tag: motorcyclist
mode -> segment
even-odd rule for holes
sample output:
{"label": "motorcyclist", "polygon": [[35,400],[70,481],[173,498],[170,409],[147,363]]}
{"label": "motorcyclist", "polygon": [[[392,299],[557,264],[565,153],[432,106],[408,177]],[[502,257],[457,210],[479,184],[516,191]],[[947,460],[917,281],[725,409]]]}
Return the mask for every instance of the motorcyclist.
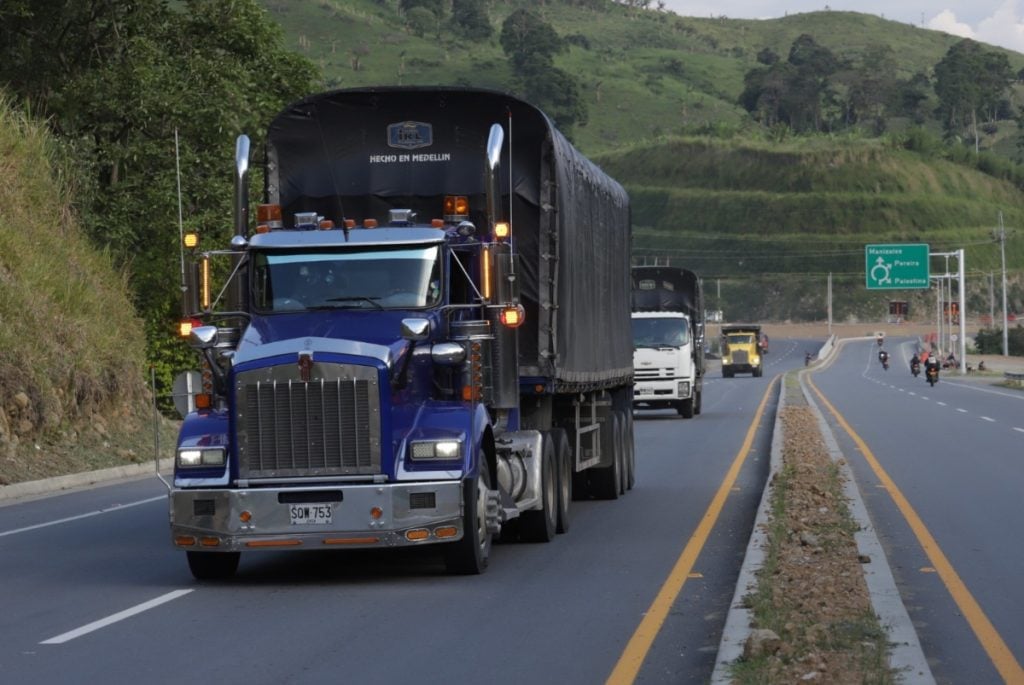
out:
{"label": "motorcyclist", "polygon": [[878,356],[880,362],[885,370],[889,369],[888,368],[888,353],[883,349],[879,351]]}
{"label": "motorcyclist", "polygon": [[912,357],[910,361],[910,367],[912,374],[916,376],[919,373],[921,361],[916,351]]}
{"label": "motorcyclist", "polygon": [[936,381],[938,379],[941,363],[937,355],[930,355],[925,363],[926,379],[930,372],[934,371]]}

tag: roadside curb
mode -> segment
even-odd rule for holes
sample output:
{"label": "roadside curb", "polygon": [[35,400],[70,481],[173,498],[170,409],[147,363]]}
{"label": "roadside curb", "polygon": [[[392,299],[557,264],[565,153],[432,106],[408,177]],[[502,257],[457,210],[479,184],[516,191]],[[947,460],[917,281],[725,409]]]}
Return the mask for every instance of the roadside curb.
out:
{"label": "roadside curb", "polygon": [[[873,610],[887,631],[890,645],[890,667],[895,670],[897,682],[910,682],[931,685],[936,682],[921,648],[919,639],[903,603],[883,549],[868,515],[850,465],[840,449],[831,429],[805,383],[806,369],[798,372],[800,390],[816,418],[831,459],[840,470],[844,483],[844,494],[849,503],[850,512],[858,529],[854,539],[859,553],[871,559],[871,563],[862,566]],[[752,612],[744,606],[744,598],[756,588],[758,571],[764,566],[767,528],[770,518],[770,501],[773,481],[782,465],[783,433],[779,417],[786,405],[785,374],[781,374],[778,407],[773,428],[769,472],[724,628],[710,682],[714,685],[727,685],[731,683],[731,668],[742,656],[744,646],[752,631]],[[829,366],[834,359],[834,353],[846,340],[839,341],[833,335],[819,353],[818,369]]]}
{"label": "roadside curb", "polygon": [[745,606],[744,598],[757,586],[757,572],[764,566],[767,543],[765,533],[769,519],[771,484],[781,467],[783,434],[779,417],[785,405],[785,374],[780,374],[778,403],[773,429],[770,453],[769,472],[759,505],[750,539],[748,544],[726,620],[719,646],[714,670],[710,682],[714,685],[727,685],[732,682],[730,667],[741,658],[744,646],[752,630],[752,611]]}
{"label": "roadside curb", "polygon": [[122,480],[145,477],[149,475],[156,476],[157,472],[155,462],[128,465],[55,477],[0,486],[0,504],[35,496],[51,494],[61,491],[70,490]]}

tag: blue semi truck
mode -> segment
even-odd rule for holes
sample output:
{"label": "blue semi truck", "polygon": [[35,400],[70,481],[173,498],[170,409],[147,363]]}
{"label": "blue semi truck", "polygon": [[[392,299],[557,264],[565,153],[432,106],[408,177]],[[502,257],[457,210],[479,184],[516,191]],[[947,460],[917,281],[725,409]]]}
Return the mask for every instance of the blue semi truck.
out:
{"label": "blue semi truck", "polygon": [[198,580],[231,577],[243,552],[424,546],[440,553],[450,573],[483,573],[495,537],[546,542],[570,528],[570,502],[583,496],[614,500],[632,487],[635,479],[632,413],[633,368],[630,323],[630,206],[624,189],[576,150],[537,107],[503,93],[471,88],[387,87],[339,90],[312,96],[286,107],[269,125],[265,145],[262,201],[252,213],[249,200],[250,142],[245,135],[236,141],[234,235],[222,250],[203,250],[188,236],[184,272],[183,333],[202,358],[203,385],[181,427],[169,500],[171,535]]}

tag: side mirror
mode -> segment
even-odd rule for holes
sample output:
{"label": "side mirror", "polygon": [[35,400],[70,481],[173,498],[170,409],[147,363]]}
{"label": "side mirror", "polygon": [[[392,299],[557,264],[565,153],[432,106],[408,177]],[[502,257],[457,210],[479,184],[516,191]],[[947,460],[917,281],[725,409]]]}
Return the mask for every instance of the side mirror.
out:
{"label": "side mirror", "polygon": [[214,347],[218,341],[218,334],[219,330],[217,326],[206,325],[193,328],[189,335],[189,345],[196,349],[209,349]]}
{"label": "side mirror", "polygon": [[420,341],[425,339],[429,336],[430,330],[430,323],[429,319],[421,318],[407,318],[402,320],[401,325],[401,335],[403,339],[410,341]]}
{"label": "side mirror", "polygon": [[460,344],[452,342],[445,342],[433,345],[431,349],[431,356],[434,363],[444,366],[457,366],[464,362],[466,358],[466,349]]}

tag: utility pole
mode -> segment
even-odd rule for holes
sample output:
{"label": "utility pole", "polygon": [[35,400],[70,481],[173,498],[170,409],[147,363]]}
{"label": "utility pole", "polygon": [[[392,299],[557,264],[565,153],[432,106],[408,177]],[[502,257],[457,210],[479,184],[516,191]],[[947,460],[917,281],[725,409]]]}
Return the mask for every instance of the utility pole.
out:
{"label": "utility pole", "polygon": [[995,298],[994,297],[994,275],[991,271],[989,274],[990,306],[990,325],[994,326],[995,322],[994,315]]}
{"label": "utility pole", "polygon": [[1001,210],[999,213],[999,233],[1001,253],[1002,279],[1002,315],[1003,321],[1002,325],[1003,341],[1003,356],[1008,358],[1008,330],[1007,307],[1007,286],[1006,275],[1005,252],[1005,229]]}
{"label": "utility pole", "polygon": [[828,322],[828,335],[832,336],[832,322],[833,318],[832,297],[832,272],[829,272],[828,276],[827,291],[827,296],[828,300],[827,304]]}

